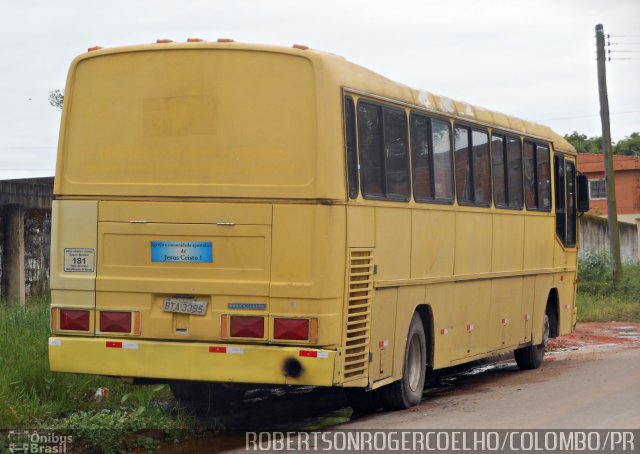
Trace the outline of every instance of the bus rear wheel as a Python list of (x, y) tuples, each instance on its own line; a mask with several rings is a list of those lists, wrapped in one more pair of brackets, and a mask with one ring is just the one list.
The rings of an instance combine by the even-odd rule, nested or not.
[(426, 348), (426, 339), (423, 324), (419, 313), (414, 313), (409, 329), (405, 348), (403, 378), (381, 389), (381, 395), (385, 408), (391, 410), (405, 409), (415, 405), (421, 401), (426, 377), (426, 361), (427, 355)]
[(523, 370), (537, 369), (543, 364), (544, 352), (548, 342), (550, 331), (550, 320), (549, 313), (546, 313), (543, 321), (543, 335), (541, 344), (537, 345), (533, 345), (514, 350), (515, 359), (519, 368)]

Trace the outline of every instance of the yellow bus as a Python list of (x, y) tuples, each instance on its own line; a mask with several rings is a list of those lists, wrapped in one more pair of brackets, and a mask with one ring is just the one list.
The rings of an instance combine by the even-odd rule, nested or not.
[(291, 48), (193, 40), (106, 49), (93, 49), (72, 61), (66, 87), (55, 179), (51, 265), (51, 311), (50, 364), (51, 370), (170, 382), (178, 399), (199, 399), (205, 390), (224, 389), (242, 384), (335, 386), (351, 389), (351, 395), (380, 400), (386, 408), (406, 408), (420, 402), (427, 373), (511, 350), (522, 369), (540, 367), (547, 338), (572, 332), (576, 317), (575, 301), (578, 203), (575, 150), (547, 127), (401, 85), (334, 55), (296, 45)]

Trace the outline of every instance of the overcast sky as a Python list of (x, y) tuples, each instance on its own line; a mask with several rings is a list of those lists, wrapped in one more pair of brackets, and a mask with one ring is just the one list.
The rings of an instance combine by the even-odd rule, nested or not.
[(608, 62), (607, 71), (613, 140), (618, 140), (640, 129), (640, 0), (437, 0), (350, 1), (318, 0), (197, 0), (169, 1), (125, 0), (1, 0), (0, 5), (0, 41), (3, 47), (0, 62), (0, 87), (2, 106), (0, 113), (0, 179), (53, 175), (61, 112), (48, 105), (49, 91), (64, 88), (68, 66), (73, 58), (95, 44), (106, 47), (153, 42), (160, 37), (184, 42), (189, 36), (212, 40), (223, 37), (245, 42), (287, 45), (298, 43), (340, 55), (404, 84), (549, 125), (562, 135), (576, 130), (587, 135), (600, 135), (594, 32), (595, 24), (602, 23), (607, 34), (624, 36), (612, 37), (612, 50), (625, 50), (611, 56), (625, 59)]

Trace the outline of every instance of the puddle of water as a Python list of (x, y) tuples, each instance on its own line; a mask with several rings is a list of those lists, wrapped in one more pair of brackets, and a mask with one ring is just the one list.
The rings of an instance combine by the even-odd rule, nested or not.
[(489, 371), (505, 369), (506, 368), (510, 368), (514, 367), (516, 363), (512, 359), (507, 361), (502, 361), (494, 363), (484, 365), (472, 368), (468, 371), (461, 373), (461, 375), (466, 376), (473, 376), (481, 374)]

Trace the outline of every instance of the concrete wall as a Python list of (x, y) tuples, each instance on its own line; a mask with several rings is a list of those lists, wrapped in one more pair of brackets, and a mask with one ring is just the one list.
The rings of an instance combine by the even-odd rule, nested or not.
[[(49, 285), (51, 222), (51, 211), (39, 209), (24, 209), (23, 213), (24, 233), (24, 289), (27, 296), (42, 294), (49, 290)], [(0, 228), (0, 280), (5, 281), (3, 265), (7, 263), (6, 251), (4, 249), (5, 228)], [(4, 208), (0, 213), (0, 226), (5, 226), (7, 214)], [(5, 297), (6, 285), (0, 287), (0, 297)]]
[[(583, 215), (580, 219), (580, 231), (581, 235), (580, 242), (580, 257), (588, 250), (609, 251), (608, 224), (606, 218), (598, 217), (587, 215)], [(638, 226), (634, 224), (619, 222), (621, 253), (623, 263), (630, 263), (640, 261), (638, 246), (639, 237), (638, 234)]]
[(54, 181), (52, 177), (22, 179), (0, 181), (0, 280), (1, 284), (0, 295), (3, 300), (24, 303), (27, 295), (43, 294), (49, 287), (50, 242), (51, 224), (51, 211)]

